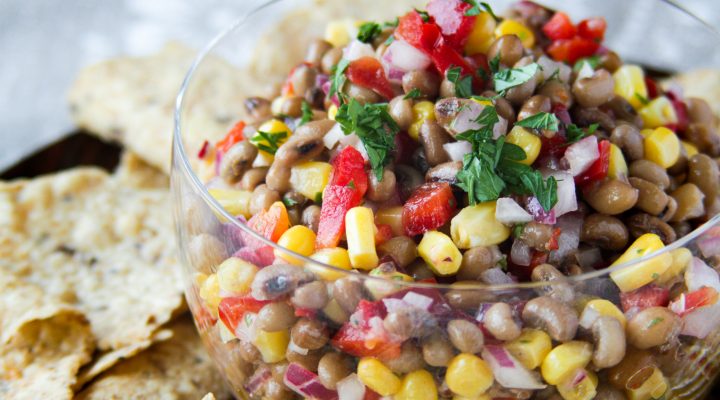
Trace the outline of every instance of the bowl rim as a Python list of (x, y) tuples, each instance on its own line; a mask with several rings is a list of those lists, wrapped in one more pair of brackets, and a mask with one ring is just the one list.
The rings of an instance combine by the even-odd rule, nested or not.
[[(195, 73), (215, 47), (237, 29), (244, 25), (252, 16), (271, 6), (287, 0), (269, 0), (243, 14), (221, 31), (208, 42), (196, 56), (185, 76), (175, 101), (173, 118), (174, 122), (171, 161), (171, 185), (173, 191), (177, 190), (174, 175), (182, 173), (189, 177), (190, 183), (205, 203), (211, 207), (212, 211), (257, 240), (302, 261), (302, 268), (309, 263), (322, 269), (348, 276), (356, 276), (361, 279), (386, 283), (386, 279), (339, 268), (318, 261), (285, 248), (257, 233), (228, 212), (210, 193), (193, 169), (183, 143), (182, 135), (183, 129), (181, 122), (186, 95)], [(720, 223), (720, 212), (697, 228), (663, 248), (638, 259), (594, 271), (565, 277), (571, 284), (579, 284), (596, 278), (607, 277), (613, 272), (639, 264), (686, 245)], [(460, 284), (398, 281), (392, 283), (405, 288), (420, 288), (466, 290), (502, 291), (526, 289), (535, 289), (555, 285), (557, 282), (519, 282), (508, 284), (491, 285), (479, 282), (474, 284), (464, 281)], [(703, 26), (720, 39), (720, 31), (681, 5), (675, 0), (657, 0), (685, 14)], [(177, 216), (174, 224), (179, 225)]]

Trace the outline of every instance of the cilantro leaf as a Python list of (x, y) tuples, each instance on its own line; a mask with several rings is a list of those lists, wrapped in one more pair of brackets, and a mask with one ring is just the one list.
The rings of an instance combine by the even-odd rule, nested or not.
[(426, 11), (415, 8), (415, 11), (419, 14), (423, 21), (423, 22), (427, 22), (430, 20), (430, 16), (429, 15)]
[(313, 111), (309, 103), (308, 102), (303, 100), (301, 107), (302, 113), (301, 119), (298, 125), (298, 126), (302, 126), (306, 123), (311, 121), (313, 117)]
[(366, 22), (361, 25), (358, 32), (357, 39), (364, 43), (370, 43), (378, 35), (379, 35), (382, 29), (378, 23), (372, 22)]
[(294, 206), (298, 204), (299, 203), (295, 200), (286, 196), (285, 195), (282, 199), (282, 201), (287, 208), (293, 207)]
[(529, 128), (550, 130), (553, 131), (557, 131), (558, 129), (559, 122), (557, 118), (554, 114), (545, 112), (541, 112), (516, 122), (515, 125)]
[(587, 130), (583, 130), (575, 124), (571, 124), (566, 127), (566, 135), (568, 143), (574, 143), (594, 133), (600, 124), (595, 123), (588, 126)]
[(474, 205), (480, 202), (491, 201), (497, 199), (502, 191), (505, 187), (505, 183), (493, 170), (492, 166), (485, 161), (482, 161), (472, 154), (466, 154), (463, 163), (463, 168), (457, 175), (458, 182), (457, 186), (464, 190), (468, 193), (470, 204)]
[(393, 42), (394, 42), (395, 38), (392, 34), (388, 36), (388, 37), (384, 42), (385, 45), (388, 46)]
[(418, 98), (422, 96), (422, 94), (418, 88), (414, 88), (404, 96), (403, 99), (413, 99)]
[(523, 84), (533, 78), (539, 68), (538, 63), (533, 63), (520, 68), (510, 68), (494, 73), (493, 78), (494, 79), (495, 91), (499, 92), (503, 92), (509, 89)]
[(341, 126), (344, 133), (348, 135), (354, 132), (361, 140), (368, 155), (373, 172), (380, 182), (383, 176), (383, 168), (389, 160), (390, 153), (394, 146), (394, 140), (399, 128), (387, 111), (387, 105), (368, 103), (363, 105), (351, 98), (349, 103), (341, 105), (336, 116), (336, 120)]
[(469, 75), (462, 76), (462, 71), (460, 67), (452, 67), (447, 70), (446, 75), (449, 81), (451, 81), (455, 86), (455, 96), (463, 98), (469, 98), (472, 94), (472, 77)]
[(350, 61), (346, 59), (341, 59), (339, 63), (331, 69), (332, 74), (330, 78), (331, 84), (328, 94), (329, 99), (336, 93), (341, 104), (344, 103), (344, 99), (345, 95), (342, 93), (342, 89), (347, 79), (345, 72), (349, 65)]
[(399, 18), (397, 16), (395, 19), (391, 21), (387, 21), (383, 23), (382, 27), (385, 28), (393, 28), (398, 26), (399, 22)]
[(492, 74), (496, 74), (499, 70), (500, 64), (500, 59), (501, 55), (499, 51), (498, 54), (489, 61), (489, 67)]
[(501, 20), (494, 12), (489, 4), (485, 2), (481, 2), (479, 3), (475, 0), (463, 0), (463, 2), (470, 4), (472, 7), (467, 10), (464, 15), (467, 16), (477, 16), (483, 11), (487, 12), (494, 18), (497, 23)]
[(527, 165), (523, 164), (507, 159), (503, 159), (498, 167), (498, 173), (506, 183), (510, 192), (515, 194), (528, 195), (532, 195), (537, 198), (544, 210), (549, 211), (557, 202), (557, 182), (554, 177), (550, 177), (546, 180), (543, 180), (542, 174), (538, 171)]
[(280, 132), (270, 132), (258, 131), (250, 140), (257, 148), (270, 154), (274, 155), (278, 149), (280, 144), (280, 140), (287, 138), (287, 132), (284, 131)]
[(642, 95), (639, 93), (635, 92), (634, 95), (643, 105), (646, 105), (650, 103), (650, 100), (646, 97)]
[(573, 66), (573, 71), (575, 72), (579, 72), (582, 68), (584, 63), (588, 63), (593, 69), (596, 69), (600, 63), (600, 57), (595, 55), (593, 56), (585, 57), (578, 60), (577, 60)]

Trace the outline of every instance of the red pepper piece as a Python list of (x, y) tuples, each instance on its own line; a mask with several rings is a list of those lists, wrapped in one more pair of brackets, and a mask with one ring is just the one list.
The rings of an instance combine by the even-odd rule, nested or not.
[(358, 150), (351, 146), (346, 146), (332, 161), (332, 174), (330, 178), (329, 185), (347, 186), (355, 186), (357, 199), (355, 201), (359, 204), (362, 198), (366, 192), (368, 187), (368, 176), (365, 170), (365, 161), (362, 155)]
[(243, 131), (246, 125), (244, 121), (238, 121), (231, 129), (223, 139), (217, 142), (216, 146), (217, 150), (223, 153), (227, 152), (232, 146), (244, 139)]
[(670, 128), (677, 132), (684, 132), (688, 128), (689, 122), (689, 118), (688, 113), (687, 106), (682, 100), (672, 99), (671, 102), (675, 110), (677, 118), (677, 122)]
[(318, 229), (315, 245), (316, 249), (325, 248), (337, 247), (344, 231), (345, 223), (345, 216), (347, 211), (359, 204), (359, 197), (356, 189), (343, 185), (328, 185), (324, 192)]
[(366, 56), (353, 61), (348, 66), (346, 75), (350, 82), (359, 86), (371, 89), (387, 99), (394, 98), (394, 91), (385, 74), (384, 69), (380, 61), (372, 57)]
[(667, 306), (669, 301), (669, 289), (651, 284), (642, 287), (630, 292), (620, 294), (621, 304), (622, 308), (625, 313), (632, 310), (635, 312), (641, 311), (646, 308), (660, 306)]
[(377, 224), (377, 231), (375, 237), (376, 246), (377, 245), (381, 244), (389, 240), (393, 237), (392, 229), (390, 225), (384, 224)]
[(551, 40), (570, 39), (577, 35), (577, 29), (570, 19), (568, 15), (562, 12), (556, 12), (550, 20), (548, 20), (542, 28), (543, 33)]
[(718, 300), (719, 295), (716, 289), (706, 286), (691, 292), (682, 294), (675, 300), (668, 305), (670, 309), (681, 317), (689, 313), (698, 308), (709, 305), (715, 304)]
[(235, 332), (237, 326), (242, 320), (245, 314), (249, 312), (254, 313), (259, 312), (262, 307), (271, 302), (269, 301), (258, 300), (249, 295), (247, 296), (236, 296), (223, 298), (219, 304), (218, 309), (219, 317), (231, 332)]
[(574, 178), (577, 184), (585, 184), (601, 180), (607, 176), (609, 166), (610, 146), (610, 142), (606, 140), (603, 140), (598, 143), (599, 158), (584, 172)]
[(430, 230), (437, 229), (449, 221), (456, 209), (456, 202), (450, 186), (447, 182), (432, 182), (424, 184), (417, 188), (403, 206), (402, 220), (405, 233), (409, 236), (418, 235)]
[(433, 17), (435, 23), (439, 26), (446, 43), (458, 51), (461, 51), (468, 38), (472, 30), (476, 17), (472, 16), (466, 16), (465, 12), (472, 7), (469, 3), (461, 0), (431, 0), (426, 7), (428, 14)]
[(547, 52), (554, 60), (566, 62), (573, 65), (578, 59), (591, 56), (597, 51), (600, 45), (595, 41), (591, 39), (587, 39), (577, 36), (569, 39), (562, 39), (555, 41), (547, 48)]
[(386, 359), (393, 359), (400, 355), (401, 342), (392, 340), (382, 326), (382, 321), (388, 313), (382, 301), (370, 302), (362, 299), (349, 321), (344, 324), (335, 335), (331, 341), (332, 345), (340, 350), (357, 357), (371, 356)]
[(660, 92), (658, 88), (657, 84), (652, 78), (646, 77), (644, 78), (647, 90), (647, 97), (650, 101), (651, 100), (655, 98), (659, 95)]
[(559, 246), (558, 240), (561, 233), (561, 229), (556, 227), (553, 231), (552, 235), (547, 244), (546, 243), (546, 248), (548, 251), (552, 250), (556, 250), (560, 247)]
[(603, 40), (606, 29), (607, 24), (604, 18), (600, 17), (595, 17), (582, 20), (578, 25), (577, 30), (579, 36), (586, 39), (590, 39), (595, 41), (599, 43)]
[[(252, 217), (247, 223), (250, 228), (264, 237), (269, 240), (276, 242), (285, 231), (289, 228), (290, 224), (288, 213), (283, 203), (276, 201), (268, 210), (264, 210)], [(246, 247), (257, 248), (265, 246), (265, 244), (247, 234), (242, 234), (245, 241)]]

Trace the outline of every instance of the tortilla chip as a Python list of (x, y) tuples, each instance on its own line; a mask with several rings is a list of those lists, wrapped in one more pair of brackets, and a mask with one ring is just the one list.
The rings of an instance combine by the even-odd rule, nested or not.
[(700, 69), (677, 75), (664, 82), (663, 85), (666, 89), (678, 84), (682, 89), (683, 93), (685, 97), (694, 97), (701, 98), (707, 101), (712, 109), (715, 115), (720, 115), (720, 70), (714, 69)]
[(169, 180), (168, 176), (156, 168), (147, 164), (141, 157), (131, 152), (127, 151), (122, 154), (120, 162), (114, 173), (114, 174), (121, 183), (136, 188), (169, 188)]
[(158, 343), (139, 354), (120, 363), (104, 373), (78, 394), (77, 400), (106, 399), (113, 398), (124, 399), (128, 398), (199, 399), (211, 390), (220, 399), (232, 398), (225, 386), (221, 376), (206, 353), (191, 319), (187, 317), (173, 322), (169, 327), (173, 332), (173, 337), (166, 341)]
[(208, 393), (204, 396), (203, 396), (201, 400), (216, 400), (216, 398), (213, 393)]
[(80, 168), (31, 180), (0, 183), (0, 209), (10, 211), (0, 219), (0, 269), (42, 287), (48, 294), (74, 306), (86, 315), (101, 350), (120, 349), (148, 339), (158, 327), (171, 319), (176, 311), (184, 306), (180, 273), (176, 257), (173, 226), (169, 210), (171, 199), (167, 189), (138, 189), (128, 186), (122, 179), (94, 168)]

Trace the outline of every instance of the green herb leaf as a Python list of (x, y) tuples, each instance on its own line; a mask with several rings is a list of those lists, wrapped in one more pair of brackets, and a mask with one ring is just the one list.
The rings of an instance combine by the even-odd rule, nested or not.
[(650, 328), (660, 323), (664, 320), (664, 318), (658, 317), (650, 321), (650, 322), (647, 327), (648, 328)]
[(418, 98), (422, 96), (422, 94), (418, 88), (414, 88), (404, 96), (403, 99), (413, 99)]
[(313, 117), (313, 111), (309, 103), (308, 102), (303, 100), (301, 107), (302, 113), (301, 119), (298, 125), (298, 126), (302, 126), (306, 123), (311, 121)]
[(358, 32), (357, 39), (364, 43), (370, 43), (378, 35), (379, 35), (382, 29), (378, 23), (372, 22), (366, 22), (361, 25)]
[(430, 17), (427, 11), (422, 10), (415, 8), (415, 10), (421, 17), (423, 21), (424, 22), (428, 22), (430, 19)]
[(582, 68), (584, 64), (584, 63), (588, 63), (593, 69), (596, 69), (600, 63), (600, 57), (598, 56), (588, 56), (590, 57), (585, 57), (578, 60), (577, 60), (573, 66), (573, 71), (575, 72), (579, 72)]
[(280, 140), (287, 138), (287, 132), (271, 132), (257, 131), (250, 140), (257, 148), (270, 154), (274, 155), (278, 149), (280, 144)]
[(328, 94), (329, 99), (334, 95), (337, 94), (339, 102), (343, 104), (346, 96), (342, 93), (342, 89), (347, 79), (345, 72), (348, 67), (350, 62), (346, 59), (341, 59), (339, 63), (331, 69), (332, 74), (330, 79), (331, 81), (331, 85)]
[(492, 74), (496, 74), (499, 70), (500, 64), (500, 59), (501, 55), (499, 51), (498, 54), (489, 61), (489, 67)]
[(448, 80), (452, 82), (455, 86), (455, 96), (463, 98), (469, 98), (472, 94), (472, 77), (469, 75), (462, 76), (462, 71), (460, 67), (452, 67), (447, 70), (446, 75)]
[(643, 96), (639, 93), (636, 92), (634, 95), (643, 105), (646, 105), (650, 103), (650, 101), (647, 97)]
[(515, 125), (524, 127), (529, 128), (550, 130), (553, 131), (557, 131), (558, 129), (559, 122), (557, 118), (554, 114), (545, 112), (540, 112), (524, 119), (516, 122)]
[(589, 126), (584, 130), (576, 125), (575, 124), (571, 124), (566, 127), (566, 135), (568, 143), (574, 143), (594, 133), (599, 126), (599, 124), (595, 123)]
[(298, 202), (293, 199), (292, 199), (285, 196), (282, 199), (282, 201), (287, 208), (293, 207), (294, 206), (298, 204)]
[(387, 105), (369, 103), (362, 105), (354, 99), (350, 99), (349, 103), (341, 105), (336, 116), (336, 120), (341, 126), (344, 133), (348, 135), (354, 132), (361, 140), (368, 155), (373, 172), (380, 182), (383, 176), (383, 169), (389, 160), (390, 153), (394, 146), (394, 140), (399, 128), (387, 111)]
[(388, 36), (388, 37), (384, 42), (385, 45), (388, 46), (393, 42), (394, 42), (395, 38), (392, 34)]
[(494, 81), (495, 89), (498, 92), (504, 92), (508, 89), (521, 85), (533, 78), (539, 68), (538, 63), (533, 63), (520, 68), (510, 68), (494, 73), (493, 77)]
[(468, 154), (464, 157), (463, 168), (457, 175), (458, 182), (457, 186), (464, 190), (468, 193), (470, 204), (474, 205), (480, 202), (491, 201), (497, 199), (502, 191), (505, 187), (505, 183), (494, 171), (492, 166), (486, 161), (482, 161), (472, 154)]
[(523, 223), (514, 225), (512, 232), (513, 237), (518, 238), (520, 237), (523, 231), (526, 224), (521, 224)]
[(387, 21), (383, 23), (382, 27), (385, 28), (393, 28), (398, 26), (399, 22), (399, 18), (397, 16), (395, 19), (391, 21)]
[(463, 0), (463, 2), (470, 4), (472, 7), (467, 10), (464, 15), (467, 16), (477, 16), (483, 11), (487, 12), (494, 18), (496, 22), (500, 22), (500, 18), (496, 15), (491, 7), (488, 3), (484, 2), (479, 3), (475, 0)]

